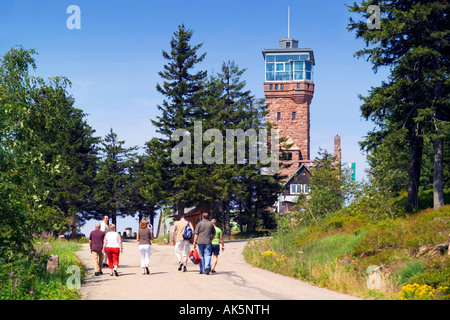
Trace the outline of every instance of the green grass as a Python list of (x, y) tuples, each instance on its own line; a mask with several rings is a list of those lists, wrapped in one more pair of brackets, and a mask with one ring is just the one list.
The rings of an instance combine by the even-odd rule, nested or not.
[[(392, 219), (380, 214), (376, 220), (373, 211), (370, 216), (361, 208), (354, 206), (334, 214), (304, 228), (282, 224), (282, 233), (279, 229), (271, 238), (258, 241), (250, 241), (244, 251), (244, 256), (247, 262), (255, 266), (317, 284), (334, 290), (369, 299), (398, 299), (404, 285), (427, 286), (441, 293), (432, 296), (433, 299), (448, 299), (450, 295), (450, 256), (446, 254), (433, 257), (428, 256), (416, 257), (419, 247), (423, 245), (445, 243), (449, 237), (450, 223), (450, 204), (438, 210), (427, 209), (416, 214)], [(382, 267), (383, 282), (381, 288), (369, 290), (367, 286), (368, 268), (373, 265)]]
[(323, 238), (317, 241), (312, 242), (302, 247), (303, 254), (311, 260), (315, 262), (324, 263), (331, 260), (335, 260), (339, 257), (343, 256), (348, 258), (348, 254), (352, 252), (357, 244), (361, 241), (365, 233), (361, 233), (357, 235), (351, 234), (337, 234)]
[[(84, 268), (77, 257), (75, 251), (80, 249), (80, 245), (72, 241), (68, 242), (56, 240), (51, 237), (45, 236), (35, 237), (34, 249), (27, 253), (15, 253), (13, 258), (0, 257), (0, 263), (3, 267), (0, 271), (0, 299), (5, 300), (73, 300), (80, 299), (79, 290), (75, 289), (70, 289), (67, 285), (67, 281), (71, 274), (67, 272), (68, 267), (72, 265), (78, 266), (80, 270), (81, 281), (85, 274)], [(46, 269), (47, 262), (47, 258), (49, 254), (58, 255), (60, 266), (58, 271), (53, 274), (48, 273)]]

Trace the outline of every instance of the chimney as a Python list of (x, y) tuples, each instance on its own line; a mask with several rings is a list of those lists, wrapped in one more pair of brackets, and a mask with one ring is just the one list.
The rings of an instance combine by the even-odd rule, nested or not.
[(334, 155), (336, 158), (336, 162), (340, 164), (341, 162), (341, 139), (339, 135), (336, 135), (334, 138)]

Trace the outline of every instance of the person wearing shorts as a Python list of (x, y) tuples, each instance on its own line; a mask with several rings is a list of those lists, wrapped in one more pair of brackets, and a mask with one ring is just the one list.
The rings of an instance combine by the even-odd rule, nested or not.
[(222, 233), (221, 229), (217, 227), (217, 223), (216, 219), (212, 219), (211, 221), (213, 224), (216, 232), (215, 235), (214, 239), (212, 241), (212, 260), (211, 265), (212, 269), (211, 271), (212, 273), (216, 273), (215, 268), (217, 264), (220, 251), (220, 244), (222, 244), (222, 251), (224, 251), (224, 245)]

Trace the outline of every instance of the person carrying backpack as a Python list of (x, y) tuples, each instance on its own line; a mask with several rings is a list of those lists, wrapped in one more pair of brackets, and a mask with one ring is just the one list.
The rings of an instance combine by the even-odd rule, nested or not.
[(172, 233), (173, 245), (175, 246), (175, 250), (176, 256), (178, 260), (178, 271), (181, 271), (183, 268), (183, 272), (187, 272), (187, 263), (189, 255), (190, 249), (190, 242), (193, 237), (193, 231), (194, 229), (191, 223), (185, 219), (185, 215), (181, 214), (179, 221), (175, 222)]

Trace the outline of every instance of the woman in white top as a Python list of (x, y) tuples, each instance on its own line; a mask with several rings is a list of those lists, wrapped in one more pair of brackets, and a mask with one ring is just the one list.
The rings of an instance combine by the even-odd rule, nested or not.
[(114, 224), (109, 225), (110, 230), (105, 236), (104, 245), (103, 249), (108, 257), (108, 267), (110, 270), (110, 276), (113, 276), (113, 271), (116, 276), (118, 276), (117, 270), (119, 263), (119, 257), (120, 253), (123, 253), (123, 247), (122, 240), (120, 234), (116, 232), (116, 228)]

